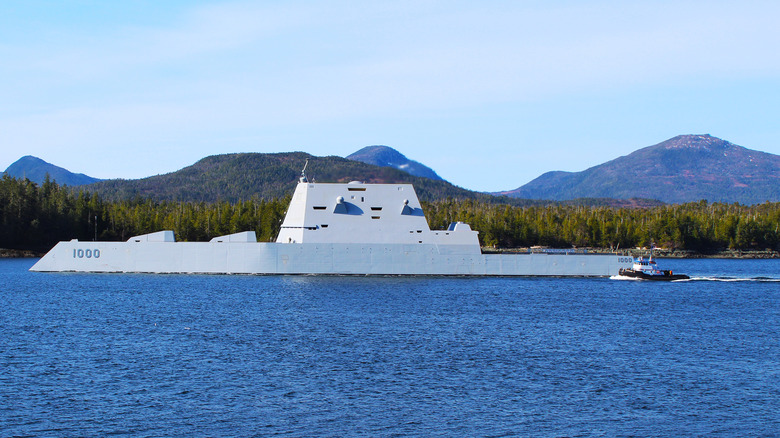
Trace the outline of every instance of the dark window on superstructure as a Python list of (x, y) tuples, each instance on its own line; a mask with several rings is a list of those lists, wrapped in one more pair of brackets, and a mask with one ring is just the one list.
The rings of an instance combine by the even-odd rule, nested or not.
[(326, 210), (326, 207), (324, 206), (313, 206), (313, 209), (316, 210)]
[(380, 219), (380, 216), (371, 216), (371, 219)]
[(321, 224), (322, 229), (323, 228), (327, 228), (328, 226), (328, 224)]
[(350, 187), (349, 186), (348, 191), (366, 191), (366, 188)]
[(382, 209), (382, 207), (371, 207), (371, 210), (374, 211), (381, 211)]

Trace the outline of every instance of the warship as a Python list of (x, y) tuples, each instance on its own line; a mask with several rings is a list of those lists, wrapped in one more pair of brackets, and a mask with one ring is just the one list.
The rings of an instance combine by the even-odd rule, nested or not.
[(632, 266), (633, 258), (617, 254), (590, 254), (572, 250), (543, 251), (509, 254), (491, 254), (482, 252), (476, 231), (464, 222), (454, 222), (445, 230), (431, 230), (412, 184), (324, 183), (309, 182), (302, 172), (275, 242), (258, 242), (254, 231), (246, 231), (214, 238), (207, 242), (177, 242), (171, 229), (133, 237), (121, 242), (71, 240), (58, 243), (29, 270), (43, 272), (140, 273), (254, 274), (263, 275), (414, 275), (469, 276), (581, 276), (610, 277)]

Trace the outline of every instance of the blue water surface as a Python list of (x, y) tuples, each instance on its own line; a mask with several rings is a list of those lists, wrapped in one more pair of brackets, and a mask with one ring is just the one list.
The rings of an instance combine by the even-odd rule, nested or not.
[(662, 283), (606, 279), (155, 275), (28, 273), (35, 259), (0, 260), (0, 435), (5, 436), (728, 436), (779, 436), (780, 420), (780, 260), (665, 260), (662, 267), (693, 275), (693, 281)]

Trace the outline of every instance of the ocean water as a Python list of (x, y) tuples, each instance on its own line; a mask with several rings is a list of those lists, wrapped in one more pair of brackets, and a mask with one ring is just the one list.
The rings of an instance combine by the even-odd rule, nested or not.
[(606, 279), (366, 277), (61, 274), (26, 272), (35, 260), (0, 260), (0, 436), (294, 436), (490, 436), (780, 436), (780, 260), (661, 260), (662, 267), (693, 275), (693, 281), (662, 283)]

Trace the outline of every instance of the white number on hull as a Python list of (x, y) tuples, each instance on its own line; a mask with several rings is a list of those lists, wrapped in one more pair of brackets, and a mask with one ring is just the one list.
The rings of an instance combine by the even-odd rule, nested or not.
[(100, 250), (96, 249), (92, 250), (93, 249), (73, 249), (73, 258), (100, 258)]

